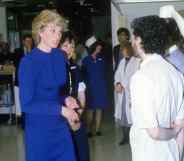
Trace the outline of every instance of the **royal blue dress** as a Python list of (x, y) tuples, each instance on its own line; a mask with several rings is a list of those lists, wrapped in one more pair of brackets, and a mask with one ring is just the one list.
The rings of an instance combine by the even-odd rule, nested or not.
[(25, 112), (25, 139), (26, 161), (76, 161), (73, 144), (69, 127), (65, 118), (61, 116), (61, 106), (65, 98), (60, 96), (60, 90), (66, 81), (66, 69), (65, 60), (62, 53), (60, 49), (52, 49), (50, 53), (46, 53), (42, 51), (35, 47), (31, 52), (31, 53), (24, 57), (21, 62), (19, 70), (20, 99), (21, 103), (22, 111)]
[(90, 55), (84, 58), (82, 64), (82, 69), (84, 80), (86, 84), (87, 88), (86, 90), (87, 100), (87, 104), (88, 108), (93, 110), (98, 109), (103, 109), (107, 107), (108, 107), (109, 101), (108, 102), (107, 87), (107, 81), (105, 69), (105, 63), (104, 58), (100, 55), (102, 54), (98, 54), (95, 60), (91, 55)]

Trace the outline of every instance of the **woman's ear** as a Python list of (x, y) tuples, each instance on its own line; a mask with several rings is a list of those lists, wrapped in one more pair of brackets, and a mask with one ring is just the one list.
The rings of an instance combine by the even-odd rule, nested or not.
[(136, 42), (135, 40), (136, 44), (136, 45), (139, 50), (143, 49), (142, 42), (142, 41), (141, 37), (137, 36), (138, 37), (135, 37)]
[(43, 31), (40, 30), (38, 33), (39, 37), (41, 38), (43, 35)]
[(140, 43), (140, 46), (142, 41), (141, 37), (137, 36), (138, 37), (135, 37), (137, 45), (139, 45)]

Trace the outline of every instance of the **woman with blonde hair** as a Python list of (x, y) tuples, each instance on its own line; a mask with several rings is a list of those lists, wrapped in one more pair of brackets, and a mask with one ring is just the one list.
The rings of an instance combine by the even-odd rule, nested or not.
[(62, 87), (66, 81), (66, 71), (65, 67), (66, 65), (64, 55), (60, 49), (57, 49), (63, 30), (66, 28), (65, 19), (54, 11), (48, 10), (44, 10), (39, 15), (34, 18), (32, 25), (32, 33), (36, 46), (28, 55), (23, 58), (20, 65), (19, 74), (20, 92), (20, 96), (22, 111), (25, 112), (25, 141), (26, 161), (76, 161), (73, 144), (67, 121), (74, 122), (79, 120), (78, 115), (74, 109), (79, 107), (76, 101), (72, 96), (62, 96), (60, 95)]

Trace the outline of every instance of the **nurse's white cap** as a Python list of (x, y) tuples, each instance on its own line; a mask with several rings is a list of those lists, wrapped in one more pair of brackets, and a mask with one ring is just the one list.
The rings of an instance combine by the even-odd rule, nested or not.
[(162, 6), (160, 9), (159, 16), (162, 18), (173, 18), (176, 22), (177, 25), (179, 29), (181, 34), (183, 37), (184, 39), (184, 19), (175, 9), (173, 5), (165, 5), (167, 6)]
[(176, 11), (175, 10), (174, 6), (170, 5), (167, 5), (160, 7), (159, 16), (161, 18), (172, 18), (172, 13)]
[(98, 40), (94, 37), (96, 36), (93, 36), (91, 37), (87, 40), (86, 40), (85, 44), (88, 48)]

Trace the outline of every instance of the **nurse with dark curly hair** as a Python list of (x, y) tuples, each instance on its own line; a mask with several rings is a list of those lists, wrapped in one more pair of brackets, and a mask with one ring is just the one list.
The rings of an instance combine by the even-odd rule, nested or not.
[(182, 129), (180, 126), (173, 126), (174, 123), (184, 119), (184, 101), (183, 97), (184, 85), (183, 75), (162, 57), (164, 55), (168, 40), (167, 25), (165, 20), (156, 16), (145, 16), (134, 20), (132, 24), (133, 34), (132, 44), (135, 51), (142, 61), (139, 70), (132, 76), (130, 86), (131, 110), (133, 124), (130, 131), (130, 141), (133, 161), (180, 161), (180, 154), (176, 138)]

